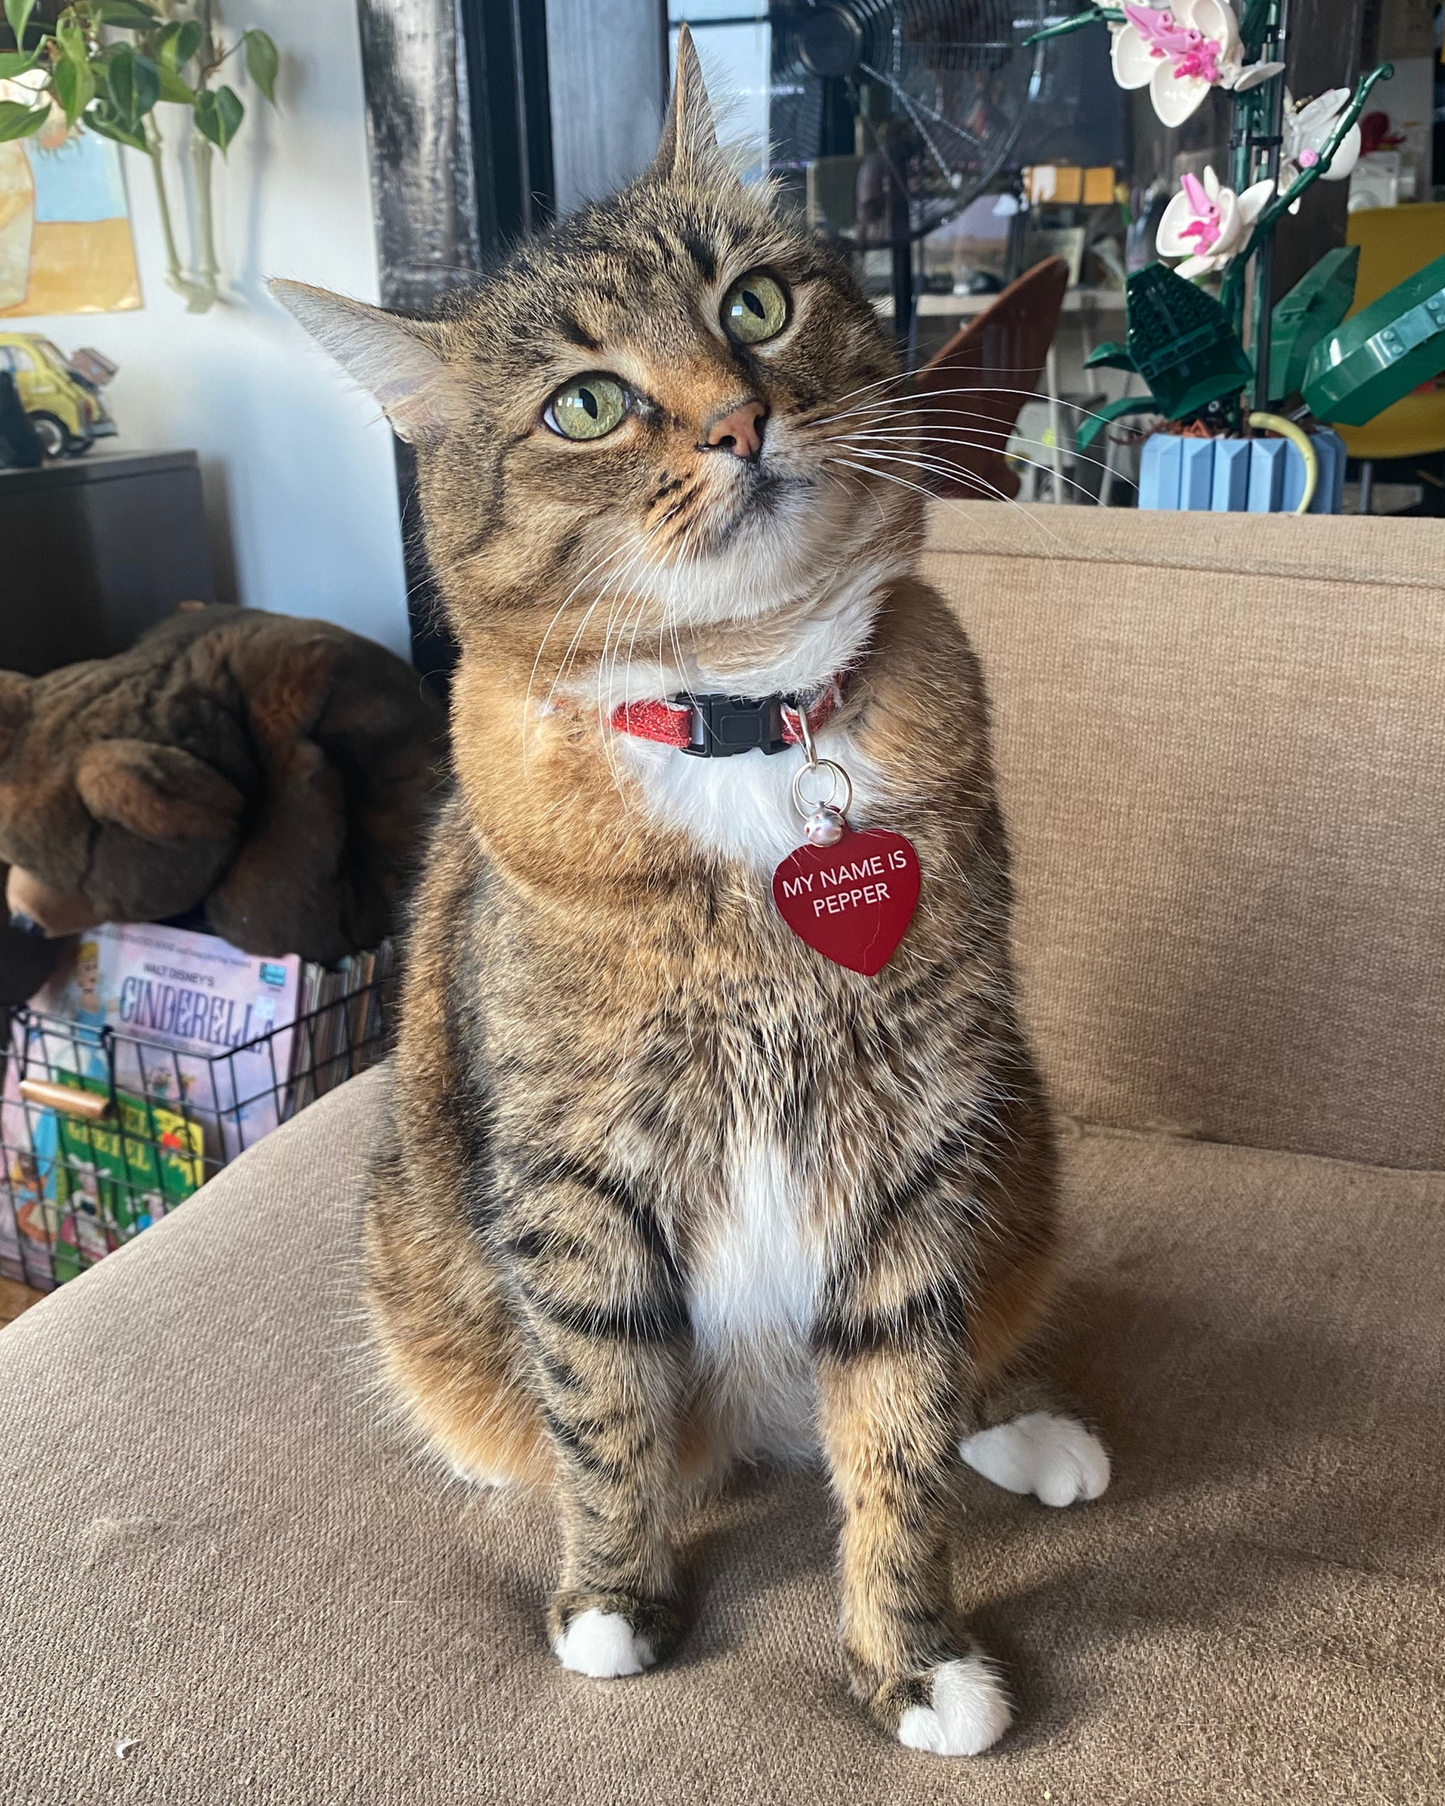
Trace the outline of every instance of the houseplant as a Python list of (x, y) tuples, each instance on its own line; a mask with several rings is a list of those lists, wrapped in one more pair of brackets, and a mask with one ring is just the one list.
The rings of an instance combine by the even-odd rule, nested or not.
[(1347, 177), (1359, 152), (1359, 119), (1373, 86), (1394, 73), (1388, 62), (1363, 75), (1353, 93), (1339, 88), (1298, 105), (1283, 86), (1291, 0), (1248, 0), (1238, 19), (1226, 0), (1181, 0), (1173, 11), (1126, 3), (1121, 8), (1093, 5), (1035, 35), (1048, 38), (1101, 22), (1112, 32), (1111, 67), (1121, 87), (1146, 87), (1161, 122), (1177, 127), (1218, 87), (1230, 92), (1233, 121), (1228, 182), (1206, 169), (1202, 180), (1187, 174), (1159, 224), (1156, 254), (1179, 261), (1171, 271), (1160, 261), (1129, 276), (1127, 343), (1100, 345), (1089, 361), (1140, 373), (1150, 393), (1109, 402), (1079, 433), (1082, 448), (1111, 420), (1127, 413), (1156, 415), (1196, 439), (1237, 440), (1262, 432), (1293, 442), (1305, 464), (1299, 512), (1310, 506), (1317, 470), (1325, 422), (1360, 424), (1445, 368), (1445, 259), (1431, 265), (1349, 320), (1357, 252), (1329, 252), (1276, 306), (1272, 292), (1272, 236), (1282, 215), (1296, 210), (1315, 181)]
[[(10, 81), (26, 98), (0, 100), (0, 144), (34, 136), (59, 112), (69, 131), (90, 130), (140, 152), (150, 160), (166, 253), (168, 283), (196, 313), (208, 310), (218, 298), (220, 276), (213, 227), (212, 178), (216, 150), (224, 155), (243, 123), (246, 107), (232, 86), (220, 79), (233, 59), (243, 61), (253, 84), (274, 105), (279, 52), (266, 32), (249, 28), (228, 42), (219, 28), (213, 0), (69, 0), (50, 22), (35, 19), (36, 0), (4, 0), (4, 13), (15, 39), (16, 50), (0, 53), (0, 81)], [(163, 163), (163, 144), (155, 109), (161, 100), (189, 108), (195, 203), (191, 255), (183, 271)]]

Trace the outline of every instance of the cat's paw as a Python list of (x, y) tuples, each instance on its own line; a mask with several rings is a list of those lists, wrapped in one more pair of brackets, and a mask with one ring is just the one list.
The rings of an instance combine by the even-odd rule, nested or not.
[(946, 1756), (975, 1756), (992, 1747), (1010, 1727), (1013, 1713), (1004, 1687), (988, 1658), (975, 1648), (965, 1657), (940, 1663), (926, 1679), (926, 1701), (905, 1705), (897, 1722), (897, 1739), (906, 1747)]
[(563, 1667), (596, 1679), (611, 1679), (637, 1675), (651, 1667), (669, 1651), (681, 1632), (675, 1613), (665, 1604), (610, 1594), (563, 1592), (554, 1598), (549, 1619), (553, 1649)]
[(579, 1614), (554, 1642), (554, 1649), (563, 1667), (599, 1679), (610, 1679), (638, 1674), (654, 1664), (655, 1658), (651, 1645), (621, 1613), (604, 1613), (593, 1607)]
[(1110, 1459), (1100, 1439), (1075, 1419), (1047, 1412), (1033, 1412), (977, 1433), (960, 1443), (959, 1451), (964, 1462), (990, 1481), (1013, 1493), (1034, 1495), (1047, 1506), (1062, 1507), (1101, 1496), (1110, 1482)]

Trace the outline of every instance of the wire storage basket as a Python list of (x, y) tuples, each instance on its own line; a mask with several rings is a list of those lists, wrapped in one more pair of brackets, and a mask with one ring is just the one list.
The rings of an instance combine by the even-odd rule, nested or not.
[(241, 1152), (325, 1093), (379, 1061), (387, 1051), (395, 983), (390, 945), (343, 963), (335, 973), (310, 968), (299, 1015), (227, 1050), (209, 1054), (181, 1051), (163, 1041), (26, 1007), (11, 1011), (0, 1112), (0, 1274), (44, 1291), (66, 1282), (168, 1213)]

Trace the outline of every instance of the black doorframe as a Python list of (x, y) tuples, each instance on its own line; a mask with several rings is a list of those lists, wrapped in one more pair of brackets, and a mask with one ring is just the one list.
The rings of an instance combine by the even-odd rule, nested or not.
[[(357, 0), (382, 305), (411, 316), (430, 316), (451, 291), (469, 286), (515, 239), (551, 219), (554, 203), (544, 0)], [(423, 548), (413, 452), (398, 439), (396, 452), (413, 662), (438, 688), (445, 691), (457, 652)]]

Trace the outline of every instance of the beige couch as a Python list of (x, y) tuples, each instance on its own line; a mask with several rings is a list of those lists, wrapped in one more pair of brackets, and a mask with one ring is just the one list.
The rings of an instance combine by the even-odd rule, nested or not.
[(1019, 944), (1029, 1012), (1065, 1123), (1077, 1298), (1059, 1357), (1114, 1448), (1117, 1481), (1099, 1504), (1057, 1514), (961, 1475), (956, 1585), (1016, 1686), (1019, 1726), (989, 1757), (952, 1765), (881, 1742), (846, 1699), (834, 1650), (830, 1510), (816, 1481), (755, 1478), (695, 1525), (696, 1624), (677, 1661), (647, 1678), (603, 1688), (557, 1669), (541, 1638), (552, 1539), (546, 1510), (516, 1497), (473, 1497), (428, 1469), (373, 1390), (354, 1283), (358, 1202), (368, 1146), (389, 1105), (384, 1072), (355, 1082), (270, 1139), (155, 1230), (0, 1333), (0, 1802), (308, 1806), (906, 1802), (1425, 1806), (1445, 1800), (1445, 1514), (1440, 1473), (1445, 1446), (1445, 1061), (1445, 529), (1426, 523), (962, 507), (939, 512), (929, 564), (975, 634), (992, 678), (1002, 782), (1018, 858)]

